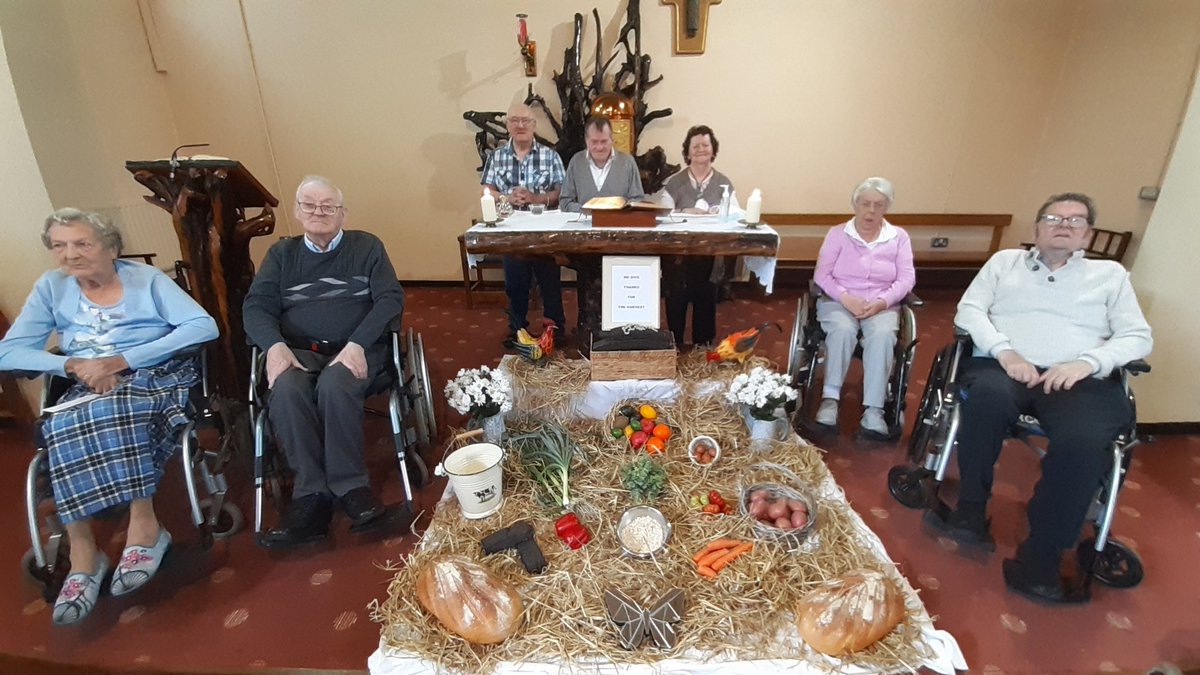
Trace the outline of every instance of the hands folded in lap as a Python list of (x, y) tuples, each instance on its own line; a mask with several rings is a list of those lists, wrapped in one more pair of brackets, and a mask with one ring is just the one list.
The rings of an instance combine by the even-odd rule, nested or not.
[(115, 388), (119, 382), (118, 374), (130, 368), (123, 356), (118, 355), (109, 357), (95, 358), (68, 358), (64, 368), (65, 372), (88, 387), (97, 394), (105, 394)]
[(1011, 378), (1032, 388), (1041, 384), (1045, 393), (1071, 389), (1074, 384), (1093, 374), (1093, 365), (1081, 360), (1076, 360), (1056, 365), (1039, 374), (1035, 366), (1022, 357), (1014, 350), (1004, 350), (997, 356), (997, 360)]
[[(276, 380), (282, 373), (291, 368), (307, 371), (300, 363), (287, 345), (281, 342), (274, 345), (268, 350), (266, 358), (266, 372), (268, 387), (272, 389)], [(368, 374), (365, 352), (361, 346), (353, 342), (348, 342), (335, 358), (329, 362), (328, 366), (340, 364), (348, 369), (357, 379), (366, 379)]]

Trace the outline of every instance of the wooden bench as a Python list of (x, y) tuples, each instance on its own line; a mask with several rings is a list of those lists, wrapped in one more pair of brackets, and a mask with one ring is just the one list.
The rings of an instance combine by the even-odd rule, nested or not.
[[(1004, 229), (1011, 224), (1012, 214), (887, 214), (887, 221), (906, 230), (911, 239), (915, 265), (920, 268), (979, 268), (999, 247)], [(814, 269), (820, 247), (829, 229), (851, 219), (853, 214), (799, 214), (779, 213), (763, 215), (763, 220), (779, 232), (780, 240), (777, 267), (785, 269)], [(932, 246), (933, 238), (946, 238), (947, 246), (938, 249)]]

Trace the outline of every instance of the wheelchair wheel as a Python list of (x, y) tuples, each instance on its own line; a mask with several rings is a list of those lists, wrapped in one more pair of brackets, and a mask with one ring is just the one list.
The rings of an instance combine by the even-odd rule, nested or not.
[(1095, 537), (1089, 537), (1078, 545), (1076, 551), (1081, 570), (1086, 574), (1094, 574), (1095, 578), (1106, 585), (1116, 588), (1130, 588), (1138, 585), (1144, 579), (1144, 567), (1139, 557), (1130, 548), (1118, 541), (1110, 538), (1098, 558), (1095, 549)]
[(409, 473), (409, 479), (414, 489), (420, 489), (429, 483), (431, 479), (431, 475), (426, 463), (419, 453), (410, 451), (405, 452), (405, 460)]
[(422, 336), (417, 334), (417, 343), (419, 373), (424, 403), (426, 420), (432, 442), (436, 442), (438, 436), (434, 405), (434, 399)]
[(30, 580), (39, 585), (44, 600), (51, 604), (55, 601), (70, 570), (69, 545), (67, 538), (63, 537), (57, 551), (52, 571), (38, 565), (32, 549), (28, 549), (21, 558), (21, 568)]
[(932, 476), (928, 470), (921, 468), (902, 465), (896, 465), (888, 472), (888, 486), (890, 494), (902, 505), (909, 508), (918, 510), (927, 508), (933, 500), (933, 493), (932, 485), (930, 480)]
[[(242, 511), (233, 503), (226, 501), (221, 506), (221, 510), (217, 517), (215, 525), (211, 526), (212, 537), (219, 540), (231, 537), (240, 531), (244, 523), (244, 517)], [(204, 498), (198, 503), (207, 523), (210, 517), (214, 501), (210, 498)]]
[(916, 466), (922, 466), (930, 450), (930, 445), (935, 443), (939, 435), (943, 436), (948, 416), (942, 410), (943, 391), (945, 386), (945, 378), (941, 372), (946, 356), (944, 352), (938, 353), (930, 370), (931, 374), (919, 405), (917, 419), (911, 435), (908, 450), (908, 457)]

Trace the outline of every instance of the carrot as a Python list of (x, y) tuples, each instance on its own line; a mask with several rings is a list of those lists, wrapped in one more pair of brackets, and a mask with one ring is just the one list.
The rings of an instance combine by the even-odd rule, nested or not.
[(709, 567), (701, 565), (697, 567), (697, 573), (704, 577), (711, 578), (715, 578), (718, 573)]
[(739, 557), (752, 549), (753, 543), (747, 542), (736, 547), (726, 552), (723, 556), (712, 562), (711, 566), (713, 570), (718, 572), (735, 559)]
[(715, 550), (726, 549), (738, 546), (742, 543), (740, 540), (732, 539), (718, 539), (709, 543), (692, 557), (694, 561), (698, 561), (706, 554)]
[(729, 549), (716, 549), (718, 550), (711, 551), (707, 553), (697, 561), (697, 565), (704, 567), (712, 566), (710, 565), (729, 551)]

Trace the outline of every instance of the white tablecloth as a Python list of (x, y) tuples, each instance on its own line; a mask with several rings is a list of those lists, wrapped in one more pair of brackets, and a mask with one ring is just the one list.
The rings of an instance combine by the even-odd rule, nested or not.
[[(591, 217), (580, 213), (564, 212), (556, 209), (537, 215), (524, 211), (516, 211), (493, 227), (477, 224), (468, 231), (485, 231), (491, 233), (502, 233), (506, 231), (540, 231), (555, 232), (592, 229)], [(735, 222), (720, 222), (717, 216), (692, 215), (688, 214), (660, 217), (656, 230), (661, 231), (686, 233), (693, 232), (720, 232), (737, 233), (746, 231), (746, 226)], [(747, 269), (755, 275), (768, 294), (773, 293), (773, 284), (776, 268), (776, 258), (772, 256), (741, 256)], [(467, 252), (468, 265), (474, 269), (481, 256)], [(756, 229), (774, 234), (778, 240), (778, 233), (768, 225), (762, 224)], [(606, 228), (617, 230), (622, 228)]]

